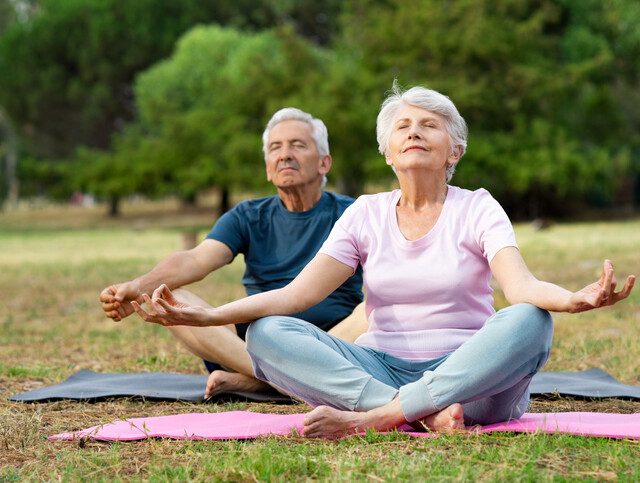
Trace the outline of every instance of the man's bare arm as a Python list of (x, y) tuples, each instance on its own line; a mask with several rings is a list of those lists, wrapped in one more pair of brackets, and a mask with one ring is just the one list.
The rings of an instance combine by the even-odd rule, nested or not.
[(152, 293), (154, 289), (163, 284), (173, 289), (201, 280), (207, 275), (232, 261), (233, 255), (228, 246), (216, 240), (207, 239), (192, 249), (173, 253), (159, 263), (150, 271), (133, 280), (107, 287), (99, 294), (103, 310), (108, 317), (118, 321), (134, 312), (130, 302), (136, 300), (141, 303), (143, 293)]

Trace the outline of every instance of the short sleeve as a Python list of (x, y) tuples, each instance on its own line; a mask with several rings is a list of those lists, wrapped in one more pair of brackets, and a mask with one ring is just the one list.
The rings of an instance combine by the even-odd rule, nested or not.
[(515, 235), (512, 225), (506, 213), (499, 203), (485, 190), (482, 189), (478, 191), (478, 198), (475, 203), (474, 218), (476, 238), (481, 249), (486, 259), (491, 262), (494, 256), (503, 248), (510, 246), (517, 247)]
[(206, 238), (216, 240), (221, 242), (228, 246), (232, 252), (234, 257), (239, 253), (246, 253), (246, 241), (243, 218), (239, 212), (239, 205), (222, 215), (213, 226)]
[(359, 197), (355, 202), (348, 207), (336, 222), (328, 237), (318, 252), (328, 255), (342, 263), (350, 267), (355, 271), (361, 259), (358, 247), (358, 235), (363, 222), (364, 204)]

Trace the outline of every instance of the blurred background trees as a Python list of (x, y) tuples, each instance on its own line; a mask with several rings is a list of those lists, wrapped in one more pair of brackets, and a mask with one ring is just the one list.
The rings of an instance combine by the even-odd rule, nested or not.
[[(395, 77), (404, 86), (423, 84), (451, 96), (470, 126), (469, 149), (456, 172), (454, 183), (467, 188), (487, 187), (515, 218), (571, 215), (593, 208), (634, 208), (640, 201), (640, 4), (634, 0), (415, 0), (325, 0), (321, 1), (255, 0), (139, 0), (131, 3), (114, 0), (0, 0), (0, 119), (0, 153), (5, 181), (11, 168), (9, 150), (15, 153), (22, 196), (39, 194), (63, 199), (79, 189), (110, 201), (110, 211), (116, 215), (120, 198), (136, 193), (152, 197), (177, 196), (186, 204), (194, 203), (201, 192), (217, 187), (221, 209), (228, 208), (230, 192), (240, 189), (265, 190), (260, 135), (273, 110), (292, 104), (323, 118), (329, 129), (334, 165), (329, 181), (339, 190), (357, 196), (368, 183), (387, 182), (393, 175), (376, 151), (375, 122), (378, 107)], [(9, 197), (9, 182), (4, 181), (0, 194)]]

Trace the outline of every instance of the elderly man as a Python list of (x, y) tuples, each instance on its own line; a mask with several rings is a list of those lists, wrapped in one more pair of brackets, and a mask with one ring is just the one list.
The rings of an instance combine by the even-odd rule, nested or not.
[[(328, 235), (336, 221), (354, 199), (322, 190), (333, 161), (329, 152), (327, 129), (323, 122), (298, 109), (286, 108), (274, 113), (263, 134), (263, 144), (267, 178), (277, 188), (277, 195), (241, 202), (217, 221), (204, 241), (194, 248), (172, 254), (147, 273), (131, 281), (110, 286), (101, 291), (100, 300), (106, 316), (118, 322), (133, 313), (131, 301), (143, 302), (142, 294), (150, 293), (162, 283), (173, 289), (177, 299), (189, 305), (210, 306), (204, 300), (181, 287), (200, 280), (210, 273), (231, 262), (238, 253), (244, 254), (246, 266), (243, 281), (247, 294), (251, 295), (287, 285), (314, 256)], [(173, 326), (168, 328), (192, 353), (203, 359), (210, 374), (205, 392), (206, 396), (229, 390), (260, 390), (266, 388), (266, 384), (256, 379), (244, 339), (248, 324), (234, 325), (230, 320), (230, 325), (214, 327)], [(356, 315), (346, 319), (362, 300), (362, 278), (360, 269), (325, 300), (296, 316), (350, 342), (366, 329), (364, 318)]]

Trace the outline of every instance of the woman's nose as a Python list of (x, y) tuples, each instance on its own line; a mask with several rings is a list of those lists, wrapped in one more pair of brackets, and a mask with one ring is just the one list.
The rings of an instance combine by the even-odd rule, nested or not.
[(419, 138), (421, 137), (420, 133), (417, 127), (415, 126), (410, 126), (409, 130), (408, 131), (408, 136), (410, 139), (414, 139)]

